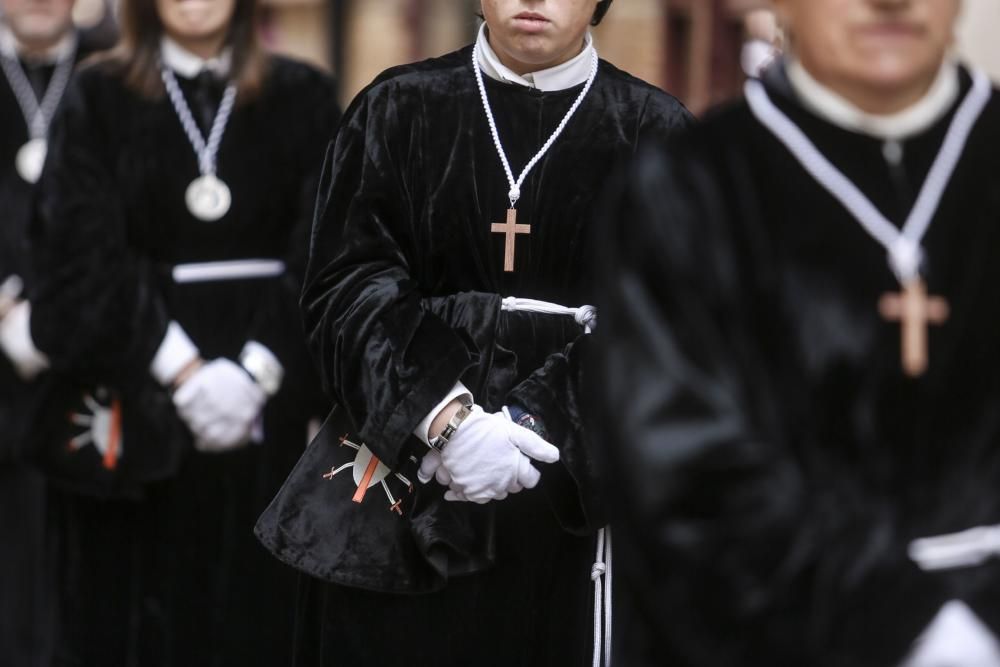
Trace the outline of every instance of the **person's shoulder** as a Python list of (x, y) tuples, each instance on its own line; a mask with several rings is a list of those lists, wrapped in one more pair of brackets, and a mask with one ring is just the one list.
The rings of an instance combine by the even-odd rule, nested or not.
[(114, 53), (97, 53), (86, 58), (78, 66), (72, 80), (71, 89), (87, 98), (117, 98), (131, 95), (125, 81), (127, 70), (126, 63)]
[(450, 86), (456, 79), (461, 80), (469, 77), (463, 76), (471, 70), (471, 46), (441, 56), (390, 68), (384, 71), (359, 93), (356, 100), (368, 100), (415, 91), (425, 94), (438, 90), (445, 94), (450, 90), (454, 92)]
[(444, 78), (460, 75), (471, 67), (472, 45), (456, 51), (440, 56), (389, 68), (378, 75), (363, 93), (383, 89), (387, 87), (421, 87)]
[(268, 56), (267, 69), (267, 84), (283, 92), (290, 89), (303, 90), (312, 90), (316, 88), (334, 88), (335, 82), (332, 76), (318, 67), (301, 60), (282, 55), (274, 54)]
[(600, 76), (604, 79), (606, 87), (619, 93), (634, 98), (641, 99), (660, 113), (668, 116), (691, 121), (693, 117), (681, 100), (659, 87), (621, 69), (609, 62), (602, 59), (600, 63)]
[(672, 134), (668, 140), (648, 142), (639, 151), (636, 162), (644, 165), (640, 168), (647, 173), (663, 170), (685, 180), (684, 174), (699, 173), (703, 175), (714, 174), (721, 176), (735, 165), (753, 161), (761, 132), (744, 100), (736, 99), (709, 110), (695, 123), (686, 128), (683, 132)]
[(462, 49), (442, 56), (390, 68), (384, 71), (356, 95), (344, 114), (346, 118), (360, 119), (366, 116), (370, 108), (384, 106), (406, 104), (407, 100), (418, 97), (426, 105), (430, 97), (438, 95), (445, 99), (453, 99), (455, 94), (471, 82), (471, 45)]

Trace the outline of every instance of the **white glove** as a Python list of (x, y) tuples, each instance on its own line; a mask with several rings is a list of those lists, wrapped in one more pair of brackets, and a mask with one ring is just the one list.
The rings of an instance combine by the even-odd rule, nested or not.
[(34, 379), (43, 371), (49, 368), (49, 359), (35, 347), (30, 332), (30, 325), (31, 307), (28, 301), (20, 301), (10, 309), (0, 322), (0, 347), (13, 364), (18, 375), (25, 381), (30, 381)]
[(918, 639), (912, 655), (904, 663), (903, 667), (1000, 667), (1000, 643), (997, 638), (966, 604), (954, 600), (945, 604), (930, 625)]
[[(429, 483), (432, 479), (436, 479), (439, 484), (446, 487), (451, 487), (452, 483), (451, 474), (441, 462), (441, 454), (436, 450), (431, 450), (423, 457), (418, 473), (418, 479), (425, 484)], [(509, 494), (515, 494), (521, 492), (525, 488), (519, 479), (515, 479), (505, 494), (501, 494), (494, 500), (502, 500)], [(445, 495), (447, 500), (460, 501), (469, 501), (463, 493), (451, 488)], [(525, 471), (530, 479), (539, 473), (530, 465)], [(533, 482), (532, 487), (537, 483)]]
[(191, 375), (174, 393), (173, 400), (179, 414), (194, 435), (196, 449), (205, 452), (223, 452), (243, 446), (249, 441), (255, 421), (266, 401), (266, 394), (241, 367), (228, 359), (220, 358), (205, 364)]
[[(450, 489), (445, 495), (446, 500), (475, 502), (481, 504), (506, 498), (509, 493), (535, 487), (540, 480), (540, 473), (532, 464), (532, 459), (546, 463), (553, 463), (559, 460), (559, 450), (529, 430), (515, 424), (503, 413), (487, 414), (478, 406), (473, 406), (472, 411), (440, 454), (440, 464), (433, 474), (440, 480), (450, 478)], [(421, 478), (429, 481), (428, 470), (434, 467), (434, 459), (425, 457)]]

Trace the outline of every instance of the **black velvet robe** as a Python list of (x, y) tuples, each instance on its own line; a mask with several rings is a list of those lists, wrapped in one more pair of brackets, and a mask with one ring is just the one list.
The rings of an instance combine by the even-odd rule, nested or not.
[[(0, 663), (8, 667), (41, 667), (49, 664), (53, 630), (48, 542), (45, 535), (46, 493), (42, 475), (28, 464), (37, 443), (35, 435), (39, 413), (52, 390), (52, 381), (47, 373), (29, 384), (20, 379), (6, 355), (0, 353), (0, 478), (0, 639)], [(16, 169), (16, 154), (29, 139), (28, 127), (7, 78), (0, 73), (0, 241), (0, 282), (13, 274), (19, 276), (25, 285), (24, 297), (30, 298), (34, 285), (28, 245), (28, 238), (35, 187), (21, 178)], [(54, 65), (26, 65), (29, 79), (37, 78), (40, 90), (47, 86), (55, 69)], [(81, 35), (77, 51), (77, 62), (101, 46), (87, 35)]]
[[(448, 56), (387, 71), (355, 100), (328, 155), (303, 302), (311, 346), (338, 407), (258, 526), (258, 535), (279, 557), (320, 580), (305, 581), (296, 665), (318, 666), (363, 660), (374, 665), (579, 664), (590, 652), (590, 576), (594, 532), (604, 521), (575, 397), (580, 382), (573, 359), (587, 344), (582, 328), (569, 317), (501, 312), (501, 296), (529, 297), (575, 307), (593, 301), (591, 233), (596, 223), (594, 207), (611, 164), (630, 158), (642, 141), (664, 138), (689, 121), (688, 112), (673, 98), (602, 61), (595, 85), (557, 142), (527, 178), (518, 207), (518, 223), (532, 225), (532, 234), (517, 238), (516, 272), (503, 272), (504, 237), (490, 232), (491, 224), (505, 219), (509, 186), (490, 135), (467, 48)], [(563, 461), (544, 468), (540, 487), (487, 506), (444, 502), (442, 486), (415, 482), (415, 464), (427, 449), (411, 432), (459, 379), (488, 412), (516, 403), (542, 418)], [(486, 85), (504, 147), (516, 172), (523, 168), (560, 122), (582, 88), (545, 93), (487, 79)], [(357, 486), (348, 473), (327, 481), (322, 475), (355, 456), (337, 443), (345, 433), (417, 486), (390, 477), (389, 494), (403, 502), (397, 514), (377, 486), (359, 503), (350, 502)]]
[[(1000, 522), (1000, 187), (1000, 101), (994, 96), (976, 126), (927, 235), (924, 271), (931, 294), (946, 297), (952, 309), (948, 323), (930, 329), (928, 373), (914, 380), (901, 371), (899, 324), (882, 320), (877, 307), (883, 293), (900, 291), (883, 249), (798, 163), (742, 102), (717, 113), (666, 153), (650, 153), (633, 169), (613, 217), (627, 222), (606, 238), (610, 264), (596, 349), (603, 377), (595, 404), (605, 418), (605, 450), (619, 511), (615, 535), (620, 609), (619, 664), (694, 667), (738, 664), (879, 667), (898, 665), (945, 600), (963, 599), (994, 628), (1000, 628), (1000, 569), (995, 564), (942, 574), (926, 574), (906, 557), (910, 540)], [(770, 95), (831, 161), (896, 225), (907, 217), (955, 112), (904, 142), (902, 163), (893, 167), (883, 155), (883, 142), (829, 125), (803, 108), (778, 67), (766, 82)], [(970, 78), (962, 72), (962, 96), (970, 90)]]
[[(237, 102), (221, 145), (217, 172), (233, 191), (233, 208), (216, 223), (199, 222), (187, 211), (183, 192), (198, 174), (196, 156), (168, 99), (144, 99), (125, 86), (118, 64), (104, 63), (81, 71), (54, 126), (51, 168), (43, 175), (41, 212), (36, 249), (41, 279), (33, 326), (34, 337), (59, 372), (79, 382), (104, 384), (121, 397), (124, 412), (122, 474), (141, 473), (128, 479), (129, 498), (91, 498), (73, 491), (54, 495), (59, 514), (62, 630), (57, 664), (169, 666), (236, 664), (271, 666), (289, 664), (295, 577), (275, 564), (252, 538), (252, 525), (305, 446), (307, 419), (320, 412), (318, 384), (308, 362), (297, 302), (307, 252), (309, 224), (324, 150), (339, 120), (332, 81), (309, 66), (271, 57), (260, 95)], [(267, 345), (285, 367), (284, 385), (263, 410), (263, 443), (220, 455), (196, 454), (167, 394), (150, 377), (150, 364), (171, 319), (180, 323), (206, 358), (236, 358), (247, 339)], [(288, 268), (282, 277), (175, 284), (170, 269), (177, 264), (247, 258), (281, 258)], [(126, 463), (159, 461), (165, 443), (175, 448), (164, 466), (144, 470)], [(122, 490), (115, 476), (92, 489), (78, 484), (75, 489), (107, 494)], [(178, 77), (189, 100), (195, 83)]]

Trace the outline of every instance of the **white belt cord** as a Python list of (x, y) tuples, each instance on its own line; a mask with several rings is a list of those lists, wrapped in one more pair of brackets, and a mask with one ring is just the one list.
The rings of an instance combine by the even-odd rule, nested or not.
[(611, 667), (612, 637), (612, 551), (610, 526), (598, 530), (596, 556), (591, 572), (591, 578), (594, 583), (594, 636), (593, 667)]
[(597, 318), (597, 310), (594, 306), (586, 305), (576, 308), (567, 307), (552, 303), (530, 299), (524, 299), (513, 297), (508, 297), (502, 300), (502, 312), (532, 312), (546, 314), (572, 316), (578, 324), (584, 327), (585, 333), (590, 334), (596, 328)]
[(977, 566), (992, 558), (1000, 556), (1000, 526), (982, 526), (955, 533), (918, 539), (911, 542), (908, 551), (909, 557), (923, 570), (930, 571), (954, 569)]
[[(611, 667), (613, 610), (612, 603), (612, 547), (610, 526), (598, 530), (595, 561), (591, 571), (591, 577), (594, 587), (594, 622), (593, 667)], [(509, 297), (503, 299), (501, 308), (502, 312), (530, 312), (573, 317), (578, 324), (583, 327), (586, 334), (592, 333), (597, 323), (597, 309), (593, 306), (588, 305), (572, 308), (538, 300)]]
[(243, 259), (237, 260), (182, 264), (173, 267), (172, 274), (174, 282), (181, 284), (246, 279), (268, 278), (282, 275), (286, 269), (285, 263), (281, 260), (269, 259)]

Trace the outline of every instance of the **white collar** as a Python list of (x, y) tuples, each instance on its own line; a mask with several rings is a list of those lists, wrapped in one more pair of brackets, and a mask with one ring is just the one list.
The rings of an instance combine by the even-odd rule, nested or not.
[[(73, 55), (77, 46), (77, 33), (71, 29), (54, 45), (38, 56), (32, 56), (31, 60), (51, 64), (60, 62)], [(0, 23), (0, 54), (12, 58), (20, 58), (23, 49), (10, 27), (5, 23)]]
[(165, 34), (161, 39), (161, 57), (165, 65), (184, 78), (191, 79), (196, 77), (203, 71), (209, 71), (221, 77), (228, 77), (232, 64), (232, 47), (225, 47), (218, 56), (207, 60), (185, 49)]
[(590, 77), (592, 56), (595, 50), (592, 35), (587, 31), (584, 47), (580, 54), (566, 62), (551, 68), (521, 75), (514, 72), (503, 64), (489, 43), (484, 22), (480, 29), (475, 46), (482, 71), (492, 79), (536, 89), (546, 92), (568, 89), (585, 83)]
[(902, 140), (925, 131), (947, 114), (959, 95), (960, 89), (957, 63), (950, 59), (946, 60), (930, 89), (924, 97), (903, 111), (888, 115), (878, 115), (867, 113), (819, 82), (795, 59), (790, 59), (787, 66), (787, 73), (792, 86), (807, 108), (826, 120), (842, 128), (884, 140)]

